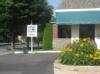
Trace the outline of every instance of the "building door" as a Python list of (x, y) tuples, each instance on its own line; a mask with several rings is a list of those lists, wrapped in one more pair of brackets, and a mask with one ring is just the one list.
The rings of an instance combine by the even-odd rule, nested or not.
[(80, 38), (89, 38), (93, 40), (94, 40), (95, 34), (95, 25), (91, 24), (83, 25), (81, 23), (79, 30), (80, 28), (80, 30), (79, 34)]

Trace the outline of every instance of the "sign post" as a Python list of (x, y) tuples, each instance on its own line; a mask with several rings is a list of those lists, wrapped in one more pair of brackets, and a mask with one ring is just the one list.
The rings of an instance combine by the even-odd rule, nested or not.
[(33, 37), (31, 37), (31, 52), (33, 52)]
[(33, 52), (33, 37), (37, 37), (37, 25), (34, 25), (30, 24), (32, 25), (27, 25), (27, 37), (31, 37), (31, 52)]

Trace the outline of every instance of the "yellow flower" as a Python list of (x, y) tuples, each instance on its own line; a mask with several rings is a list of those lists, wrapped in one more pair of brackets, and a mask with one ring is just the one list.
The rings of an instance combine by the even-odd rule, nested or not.
[(85, 38), (82, 40), (86, 42), (88, 40)]
[(100, 60), (100, 57), (98, 57), (98, 60)]
[(66, 52), (71, 51), (73, 50), (70, 48), (63, 48), (62, 51)]
[(100, 55), (100, 51), (99, 52), (98, 50), (94, 53)]
[(95, 54), (90, 54), (89, 57), (94, 60), (100, 60), (100, 56)]
[(65, 48), (63, 48), (62, 51), (66, 52), (68, 50)]
[(93, 57), (93, 60), (100, 60), (100, 57)]
[(99, 58), (97, 57), (93, 57), (94, 60), (97, 60)]
[(80, 44), (80, 47), (83, 47), (84, 45), (84, 43)]
[(69, 51), (72, 51), (72, 49), (69, 49)]

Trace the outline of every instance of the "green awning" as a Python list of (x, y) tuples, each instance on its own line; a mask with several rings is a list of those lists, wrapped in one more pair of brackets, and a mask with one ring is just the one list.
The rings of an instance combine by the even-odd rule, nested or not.
[(83, 10), (85, 11), (74, 11), (76, 10), (72, 11), (69, 11), (65, 10), (67, 11), (63, 11), (59, 12), (61, 11), (56, 11), (56, 23), (59, 24), (100, 24), (100, 10), (96, 10), (94, 11), (95, 10), (87, 11)]

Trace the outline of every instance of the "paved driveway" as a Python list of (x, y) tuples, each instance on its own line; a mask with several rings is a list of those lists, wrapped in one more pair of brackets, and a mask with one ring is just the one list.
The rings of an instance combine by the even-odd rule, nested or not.
[(40, 53), (36, 54), (24, 54), (12, 55), (0, 56), (0, 74), (54, 74), (54, 67), (53, 63), (56, 58), (57, 58), (57, 54), (53, 53)]

